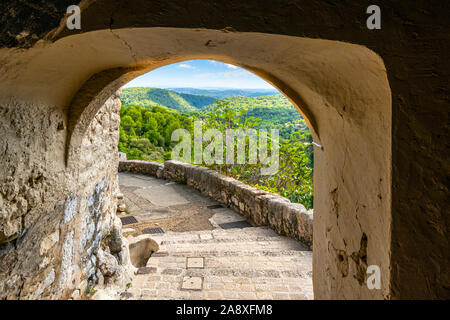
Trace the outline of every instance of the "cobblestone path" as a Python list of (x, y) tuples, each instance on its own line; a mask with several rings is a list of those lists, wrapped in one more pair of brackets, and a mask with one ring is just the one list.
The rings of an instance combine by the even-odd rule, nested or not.
[[(313, 299), (312, 282), (312, 252), (295, 240), (278, 235), (269, 228), (252, 226), (241, 216), (228, 208), (222, 208), (214, 201), (203, 196), (188, 186), (175, 184), (149, 177), (120, 173), (121, 188), (130, 211), (128, 215), (134, 215), (138, 222), (133, 225), (124, 225), (124, 230), (135, 236), (143, 231), (139, 224), (152, 225), (152, 209), (156, 220), (161, 227), (165, 225), (170, 229), (163, 232), (138, 237), (149, 237), (158, 243), (159, 248), (149, 259), (145, 267), (140, 267), (127, 289), (120, 294), (123, 299)], [(197, 215), (206, 215), (195, 219), (207, 219), (210, 223), (207, 229), (182, 232), (183, 222), (176, 225), (177, 232), (170, 231), (171, 225), (165, 224), (164, 219), (177, 219), (183, 221), (183, 213), (190, 215), (193, 211)], [(192, 225), (186, 222), (188, 229), (192, 229)]]

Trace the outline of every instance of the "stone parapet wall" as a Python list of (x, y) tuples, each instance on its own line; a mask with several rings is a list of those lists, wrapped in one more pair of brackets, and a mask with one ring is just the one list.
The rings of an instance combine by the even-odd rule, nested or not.
[(307, 210), (303, 205), (291, 202), (287, 199), (278, 195), (250, 186), (233, 178), (222, 175), (212, 170), (202, 167), (171, 160), (164, 163), (160, 163), (137, 160), (120, 161), (119, 171), (126, 172), (131, 172), (150, 175), (188, 185), (223, 204), (230, 207), (257, 225), (270, 227), (279, 234), (288, 236), (301, 242), (312, 250), (313, 218), (312, 210)]
[(164, 164), (160, 163), (140, 160), (120, 160), (118, 170), (120, 172), (131, 172), (155, 176), (162, 178), (164, 168)]

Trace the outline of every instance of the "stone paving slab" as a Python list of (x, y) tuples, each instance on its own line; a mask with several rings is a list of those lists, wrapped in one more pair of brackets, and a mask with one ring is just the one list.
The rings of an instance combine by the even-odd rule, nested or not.
[(204, 258), (202, 257), (187, 257), (186, 268), (189, 269), (200, 269), (204, 268)]
[(183, 278), (181, 288), (183, 290), (202, 290), (203, 281), (203, 277), (187, 276)]
[(156, 206), (167, 207), (174, 205), (179, 205), (188, 204), (191, 202), (187, 195), (182, 192), (182, 188), (178, 188), (177, 189), (178, 185), (171, 185), (167, 186), (162, 186), (152, 189), (150, 193), (148, 189), (141, 189), (136, 191), (135, 194), (143, 198), (148, 200)]
[(167, 181), (158, 179), (154, 179), (154, 178), (146, 175), (129, 173), (118, 173), (120, 186), (143, 188), (146, 188), (163, 185), (167, 183)]
[(222, 208), (218, 209), (214, 209), (214, 215), (209, 219), (213, 225), (217, 228), (221, 228), (218, 226), (221, 224), (235, 222), (242, 221), (246, 221), (246, 219), (242, 216), (231, 209), (229, 208)]

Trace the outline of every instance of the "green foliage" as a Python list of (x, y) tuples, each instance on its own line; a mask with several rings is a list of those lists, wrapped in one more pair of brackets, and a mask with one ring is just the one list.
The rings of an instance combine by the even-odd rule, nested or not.
[[(280, 131), (280, 136), (288, 139), (291, 133), (302, 130), (308, 130), (305, 122), (296, 108), (283, 95), (279, 94), (277, 95), (271, 95), (255, 97), (231, 97), (220, 100), (223, 102), (227, 102), (232, 109), (237, 111), (246, 111), (242, 116), (262, 119), (258, 123), (257, 128), (261, 128), (270, 129), (275, 128)], [(207, 112), (213, 111), (216, 105), (209, 105), (202, 108), (202, 111)]]
[[(281, 195), (296, 203), (301, 203), (308, 209), (313, 208), (313, 149), (311, 145), (312, 138), (303, 119), (296, 119), (296, 123), (301, 124), (295, 128), (306, 128), (290, 133), (287, 139), (281, 137), (279, 153), (279, 169), (276, 174), (268, 176), (260, 175), (261, 163), (253, 164), (246, 163), (242, 164), (215, 164), (207, 166), (210, 168), (262, 189)], [(233, 104), (234, 99), (224, 99), (216, 102), (214, 106), (208, 108), (209, 112), (201, 114), (205, 121), (204, 129), (215, 128), (222, 132), (228, 129), (240, 129), (244, 130), (256, 128), (260, 128), (263, 120), (249, 115), (248, 109), (243, 106), (236, 108)], [(266, 117), (266, 128), (277, 128), (277, 117), (272, 117), (271, 123)], [(249, 147), (247, 138), (245, 157), (249, 157)], [(226, 154), (226, 144), (222, 154)], [(235, 158), (238, 151), (234, 150)], [(254, 111), (253, 106), (247, 106)], [(269, 101), (273, 100), (269, 96)]]
[(130, 106), (128, 107), (122, 106), (121, 111), (121, 122), (120, 126), (119, 151), (126, 153), (128, 159), (145, 160), (157, 161), (161, 162), (169, 159), (171, 149), (175, 143), (171, 143), (171, 132), (179, 128), (185, 128), (192, 131), (193, 125), (191, 119), (168, 109), (156, 106), (150, 109), (137, 106)]
[(185, 99), (188, 103), (198, 109), (202, 108), (203, 107), (214, 103), (217, 99), (214, 97), (204, 96), (200, 95), (196, 95), (184, 93), (178, 93), (181, 97)]
[(292, 133), (289, 139), (284, 140), (280, 145), (280, 163), (278, 172), (274, 175), (267, 177), (260, 177), (255, 186), (260, 187), (271, 192), (277, 193), (287, 198), (296, 203), (302, 203), (308, 209), (313, 208), (313, 161), (312, 157), (313, 148), (310, 143), (311, 139), (310, 133), (306, 131)]
[[(304, 120), (292, 104), (283, 95), (277, 95), (253, 97), (230, 97), (215, 102), (195, 112), (181, 108), (181, 113), (161, 106), (157, 106), (155, 100), (169, 102), (161, 97), (168, 97), (165, 93), (156, 99), (157, 94), (149, 88), (130, 88), (136, 89), (131, 100), (131, 95), (122, 95), (123, 105), (121, 112), (119, 151), (127, 153), (128, 159), (139, 159), (163, 162), (170, 159), (172, 148), (179, 142), (171, 142), (171, 136), (173, 131), (179, 128), (187, 129), (193, 139), (193, 122), (197, 119), (203, 120), (203, 127), (204, 131), (211, 128), (224, 132), (228, 129), (280, 129), (279, 171), (274, 175), (266, 176), (260, 174), (261, 164), (249, 164), (247, 160), (244, 164), (216, 164), (204, 165), (210, 168), (262, 189), (279, 194), (288, 198), (293, 202), (302, 203), (308, 209), (313, 207), (313, 149), (311, 145), (312, 138)], [(193, 104), (200, 105), (207, 101), (204, 97), (184, 99), (180, 96), (183, 100)], [(246, 143), (245, 157), (249, 158), (248, 137)], [(226, 153), (226, 144), (224, 140), (223, 153), (225, 159)], [(139, 105), (127, 105), (132, 101)], [(238, 150), (233, 150), (236, 159)], [(124, 93), (133, 91), (125, 88)], [(152, 97), (151, 104), (149, 98), (150, 92)], [(139, 100), (141, 96), (147, 99)]]

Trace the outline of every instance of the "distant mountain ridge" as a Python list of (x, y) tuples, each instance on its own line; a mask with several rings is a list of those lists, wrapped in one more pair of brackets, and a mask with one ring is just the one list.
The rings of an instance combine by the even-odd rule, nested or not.
[(133, 88), (125, 88), (123, 89), (121, 98), (123, 106), (138, 105), (142, 107), (147, 107), (161, 106), (177, 110), (181, 112), (188, 111), (195, 111), (205, 105), (213, 103), (216, 100), (208, 97), (185, 95), (181, 95), (174, 91), (165, 89), (140, 87)]
[(194, 112), (206, 106), (211, 105), (217, 100), (233, 97), (256, 97), (276, 95), (280, 93), (276, 90), (268, 89), (208, 89), (186, 88), (163, 89), (159, 88), (139, 87), (123, 88), (121, 99), (124, 106), (137, 105), (149, 108), (156, 106), (160, 106), (164, 107), (182, 112)]
[(213, 104), (217, 99), (218, 98), (208, 96), (198, 95), (183, 93), (177, 93), (182, 97), (189, 103), (196, 108), (199, 109), (207, 105)]
[(213, 97), (217, 99), (223, 99), (223, 98), (240, 96), (245, 97), (255, 97), (269, 95), (273, 95), (280, 94), (280, 92), (274, 89), (225, 89), (213, 88), (209, 89), (205, 88), (171, 88), (169, 89), (178, 93), (183, 94), (199, 95), (204, 96)]

